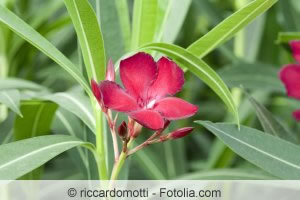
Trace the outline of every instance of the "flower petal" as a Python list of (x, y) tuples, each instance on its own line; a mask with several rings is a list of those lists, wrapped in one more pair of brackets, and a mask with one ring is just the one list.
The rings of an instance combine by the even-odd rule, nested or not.
[(151, 56), (151, 55), (144, 53), (138, 53), (133, 56), (121, 61), (120, 64), (120, 76), (124, 86), (126, 88), (127, 92), (133, 96), (137, 99), (142, 98), (140, 99), (145, 99), (147, 90), (148, 92), (148, 88), (153, 82), (156, 78), (157, 74), (157, 67), (155, 62)]
[(91, 85), (92, 91), (98, 102), (101, 104), (102, 100), (101, 94), (99, 88), (99, 87), (96, 81), (92, 79), (91, 81)]
[(158, 101), (154, 106), (154, 110), (158, 111), (159, 112), (163, 115), (163, 117), (169, 120), (175, 120), (187, 118), (193, 115), (198, 111), (198, 107), (183, 100), (178, 98), (172, 97), (167, 97), (169, 98), (164, 98)]
[(297, 62), (300, 62), (300, 40), (293, 40), (295, 41), (291, 41), (290, 44), (293, 54), (294, 57)]
[(293, 115), (296, 120), (300, 121), (300, 110), (295, 110), (297, 111), (293, 112)]
[(111, 81), (115, 81), (115, 70), (114, 65), (112, 59), (109, 59), (107, 66), (106, 77), (105, 79)]
[(149, 90), (148, 94), (150, 99), (154, 98), (158, 99), (167, 95), (173, 95), (180, 91), (184, 83), (184, 73), (182, 69), (174, 62), (170, 60), (165, 57), (163, 57), (157, 62), (158, 70), (158, 74), (157, 78), (153, 84), (149, 89)]
[(280, 78), (284, 84), (287, 90), (287, 95), (294, 98), (299, 99), (300, 99), (300, 65), (291, 64), (286, 66), (280, 71), (279, 75), (280, 77)]
[(137, 111), (129, 113), (130, 117), (137, 121), (139, 123), (147, 128), (154, 130), (158, 130), (163, 128), (164, 126), (164, 120), (161, 115), (157, 112), (152, 110), (140, 110), (138, 111)]
[(99, 86), (100, 91), (102, 95), (102, 98), (104, 106), (110, 109), (123, 112), (128, 112), (137, 110), (139, 108), (135, 99), (125, 92), (126, 91), (119, 86), (119, 85), (114, 82), (105, 80), (107, 81), (102, 81)]

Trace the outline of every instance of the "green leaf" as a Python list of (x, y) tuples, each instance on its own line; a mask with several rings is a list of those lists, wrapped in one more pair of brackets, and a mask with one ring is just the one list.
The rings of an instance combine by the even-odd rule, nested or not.
[[(21, 110), (24, 117), (16, 117), (14, 125), (14, 137), (16, 141), (45, 135), (50, 134), (50, 129), (55, 112), (57, 108), (57, 105), (51, 102), (41, 101), (24, 101), (21, 106)], [(43, 171), (43, 166), (25, 175), (20, 179), (25, 180), (39, 180)]]
[(19, 141), (3, 145), (0, 146), (0, 154), (1, 158), (0, 163), (0, 179), (5, 180), (12, 180), (16, 179), (40, 166), (46, 163), (46, 162), (67, 150), (77, 146), (84, 146), (92, 149), (94, 148), (92, 144), (83, 142), (76, 138), (69, 136), (58, 135), (54, 136), (41, 136)]
[(8, 26), (11, 30), (30, 43), (49, 57), (53, 60), (69, 73), (72, 77), (80, 83), (89, 95), (92, 96), (92, 93), (89, 85), (86, 81), (77, 67), (68, 59), (55, 47), (46, 39), (42, 36), (36, 31), (8, 9), (0, 5), (0, 22)]
[(158, 8), (158, 0), (135, 0), (134, 2), (133, 19), (132, 29), (131, 48), (132, 50), (136, 50), (139, 47), (154, 40), (157, 22)]
[(15, 114), (13, 113), (9, 113), (7, 117), (4, 121), (0, 123), (0, 144), (5, 144), (11, 142), (13, 138), (13, 127), (12, 129), (15, 119)]
[(105, 76), (105, 72), (106, 62), (104, 44), (99, 24), (95, 13), (88, 0), (64, 0), (65, 4), (67, 8), (75, 28), (80, 44), (83, 56), (89, 79), (93, 79), (96, 81), (104, 80)]
[(124, 44), (125, 52), (127, 52), (130, 50), (131, 32), (131, 26), (130, 21), (129, 10), (127, 2), (127, 0), (115, 0), (116, 7), (117, 9), (120, 26), (122, 36)]
[(280, 81), (278, 77), (278, 69), (270, 65), (259, 63), (254, 63), (252, 64), (239, 62), (239, 63), (232, 65), (226, 67), (218, 71), (218, 72), (226, 84), (230, 87), (238, 87), (242, 86), (247, 89), (261, 90), (265, 91), (285, 93), (285, 89), (283, 85)]
[[(80, 123), (79, 119), (71, 113), (65, 110), (66, 109), (59, 108), (61, 109), (57, 110), (55, 119), (52, 126), (52, 129), (55, 134), (59, 134), (63, 133), (80, 139), (84, 141), (87, 141), (86, 132), (82, 126), (82, 123)], [(88, 158), (88, 153), (86, 150), (79, 147), (78, 147), (67, 152), (71, 155), (70, 156), (74, 161), (74, 163), (85, 176), (85, 178), (91, 180), (90, 173), (91, 175), (90, 168), (90, 164)]]
[(190, 173), (176, 178), (176, 179), (183, 180), (268, 180), (277, 179), (276, 177), (268, 176), (267, 174), (263, 173), (260, 171), (251, 170), (233, 169), (219, 169), (215, 170), (211, 170), (207, 171)]
[(297, 138), (283, 126), (281, 122), (273, 116), (271, 112), (269, 111), (261, 104), (248, 94), (246, 93), (248, 97), (248, 98), (255, 110), (258, 118), (265, 132), (281, 138), (285, 140), (289, 141), (293, 143), (298, 143)]
[(161, 43), (152, 43), (142, 47), (141, 50), (155, 50), (165, 54), (179, 62), (179, 67), (182, 63), (181, 67), (185, 67), (199, 78), (209, 86), (223, 101), (234, 115), (237, 122), (239, 124), (238, 112), (230, 92), (226, 85), (216, 72), (212, 69), (203, 61), (179, 46), (169, 44)]
[(33, 90), (38, 90), (47, 89), (42, 86), (30, 81), (16, 78), (7, 78), (5, 79), (0, 79), (0, 90), (5, 90), (18, 89), (22, 90), (26, 89)]
[[(192, 1), (190, 0), (181, 1), (175, 0), (168, 0), (167, 5), (167, 7), (163, 10), (164, 12), (164, 18), (162, 22), (161, 27), (157, 35), (157, 41), (160, 41), (168, 43), (173, 43), (177, 37), (180, 31), (185, 19), (190, 7)], [(162, 2), (164, 1), (158, 1), (160, 2), (158, 3)]]
[(92, 110), (91, 105), (88, 98), (84, 95), (79, 93), (71, 92), (60, 92), (62, 93), (57, 93), (49, 95), (42, 97), (43, 99), (48, 100), (54, 102), (59, 105), (59, 106), (72, 113), (81, 119), (90, 129), (92, 131), (95, 133), (96, 122), (95, 121)]
[(144, 172), (144, 173), (149, 175), (147, 176), (152, 179), (161, 180), (165, 180), (167, 177), (163, 174), (166, 174), (163, 172), (161, 167), (159, 167), (158, 163), (157, 163), (152, 160), (157, 160), (153, 154), (149, 149), (145, 149), (141, 151), (140, 151), (135, 154), (133, 158), (139, 165)]
[(103, 32), (103, 36), (106, 53), (107, 58), (111, 58), (113, 61), (117, 61), (124, 53), (124, 45), (121, 28), (119, 20), (122, 20), (118, 16), (116, 5), (121, 3), (123, 1), (117, 2), (120, 0), (109, 0), (111, 1), (103, 0), (97, 0), (96, 2), (98, 10), (100, 10), (100, 16), (101, 28)]
[(288, 43), (292, 40), (300, 40), (300, 33), (298, 32), (281, 32), (278, 34), (277, 43)]
[(20, 116), (22, 117), (22, 114), (19, 107), (20, 105), (20, 92), (17, 90), (1, 90), (0, 93), (0, 103), (4, 104), (5, 105)]
[(51, 102), (43, 101), (23, 101), (21, 104), (21, 111), (23, 115), (23, 117), (16, 117), (14, 127), (14, 135), (16, 140), (21, 140), (38, 136), (49, 134), (51, 125), (53, 118), (54, 115), (57, 108), (57, 105)]
[(208, 33), (204, 36), (189, 46), (187, 50), (192, 53), (196, 56), (202, 58), (212, 51), (218, 46), (231, 38), (240, 30), (246, 26), (253, 21), (256, 17), (260, 15), (266, 11), (279, 0), (255, 0), (250, 3), (233, 14), (227, 18)]
[(217, 136), (219, 138), (235, 152), (239, 155), (245, 159), (261, 168), (275, 176), (285, 179), (300, 179), (300, 160), (299, 156), (300, 151), (300, 147), (294, 144), (273, 136), (252, 128), (241, 126), (240, 131), (237, 129), (236, 125), (227, 123), (215, 123), (204, 121), (198, 121), (196, 122), (202, 125)]

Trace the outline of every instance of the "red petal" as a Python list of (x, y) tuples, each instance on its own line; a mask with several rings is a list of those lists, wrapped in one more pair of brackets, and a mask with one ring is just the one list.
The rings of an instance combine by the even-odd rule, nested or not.
[(113, 61), (110, 59), (107, 66), (106, 76), (106, 80), (113, 81), (115, 81), (115, 71)]
[(293, 54), (294, 57), (297, 62), (300, 62), (300, 41), (298, 40), (293, 40), (295, 41), (291, 41), (290, 44)]
[(176, 120), (180, 119), (187, 118), (193, 115), (198, 111), (198, 107), (183, 100), (178, 98), (172, 97), (167, 97), (169, 98), (164, 98), (159, 101), (155, 104), (154, 109), (155, 110), (161, 113), (163, 116), (164, 117), (169, 120)]
[(142, 98), (140, 99), (145, 99), (147, 90), (148, 92), (148, 88), (153, 82), (156, 78), (157, 74), (157, 67), (155, 62), (151, 56), (145, 53), (138, 53), (133, 56), (121, 61), (120, 64), (120, 76), (124, 86), (128, 92), (130, 94), (136, 98), (137, 99)]
[(280, 77), (280, 78), (286, 87), (288, 96), (298, 99), (300, 99), (300, 65), (291, 64), (286, 66), (280, 71), (279, 75)]
[(163, 57), (157, 62), (158, 70), (158, 74), (157, 78), (153, 84), (150, 88), (149, 93), (148, 93), (150, 98), (156, 98), (158, 99), (164, 96), (169, 95), (173, 95), (180, 91), (184, 83), (184, 73), (182, 69), (174, 62), (164, 57)]
[(295, 110), (297, 111), (293, 112), (293, 115), (296, 120), (300, 121), (300, 110)]
[(97, 83), (95, 80), (91, 80), (91, 85), (93, 93), (96, 98), (100, 104), (101, 106), (102, 99), (98, 84)]
[(102, 95), (103, 101), (104, 106), (110, 109), (123, 112), (128, 112), (137, 110), (139, 108), (135, 99), (125, 92), (119, 85), (114, 82), (110, 81), (102, 81), (99, 86), (100, 91)]
[(158, 112), (151, 110), (141, 110), (137, 111), (129, 113), (130, 117), (131, 117), (143, 126), (153, 130), (158, 130), (163, 128), (164, 126), (164, 121), (162, 117)]

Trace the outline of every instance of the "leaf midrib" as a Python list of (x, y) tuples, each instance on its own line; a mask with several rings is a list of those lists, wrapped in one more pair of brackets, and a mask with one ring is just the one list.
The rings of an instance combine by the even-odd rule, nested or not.
[(70, 145), (75, 144), (73, 145), (77, 144), (79, 145), (84, 143), (79, 141), (74, 142), (76, 141), (69, 142), (71, 141), (67, 142), (64, 142), (56, 144), (52, 144), (36, 150), (34, 151), (32, 151), (22, 156), (20, 156), (15, 159), (3, 164), (4, 165), (0, 165), (0, 171), (4, 169), (3, 168), (7, 167), (14, 164), (15, 163), (23, 160), (29, 157), (44, 151), (48, 151), (46, 150), (56, 147), (62, 146), (68, 144)]
[(290, 166), (299, 170), (300, 170), (300, 166), (297, 165), (286, 160), (276, 157), (276, 155), (273, 155), (258, 148), (257, 148), (254, 146), (245, 142), (244, 142), (241, 140), (228, 134), (225, 132), (207, 123), (205, 123), (205, 125), (211, 127), (209, 128), (215, 129), (215, 130), (220, 132), (226, 136), (242, 144), (247, 146), (252, 149), (261, 153), (274, 159), (278, 161), (286, 164)]

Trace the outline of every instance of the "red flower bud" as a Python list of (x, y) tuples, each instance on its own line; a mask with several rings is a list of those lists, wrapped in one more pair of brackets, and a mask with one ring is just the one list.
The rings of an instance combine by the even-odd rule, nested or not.
[(123, 121), (118, 128), (118, 133), (121, 138), (126, 138), (127, 136), (127, 125), (125, 121)]
[(184, 137), (193, 131), (194, 128), (192, 127), (184, 127), (186, 128), (181, 128), (176, 130), (171, 133), (170, 134), (170, 138), (174, 139), (178, 139)]
[(110, 59), (107, 66), (106, 76), (106, 80), (113, 81), (114, 83), (115, 79), (115, 71), (113, 61)]

